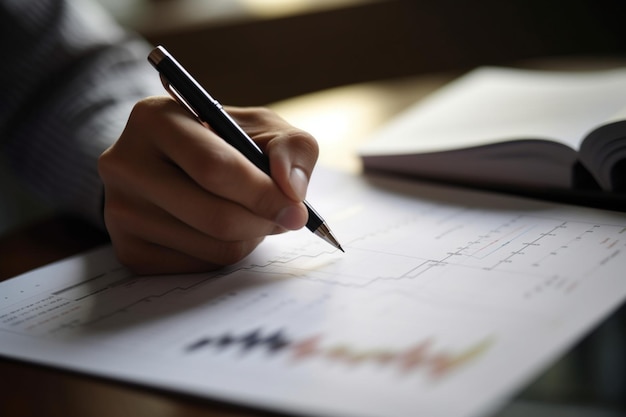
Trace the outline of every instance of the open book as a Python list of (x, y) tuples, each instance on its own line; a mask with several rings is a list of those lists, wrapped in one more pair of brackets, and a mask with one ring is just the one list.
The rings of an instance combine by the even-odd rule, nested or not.
[(546, 194), (598, 190), (594, 195), (626, 196), (626, 83), (626, 68), (586, 72), (562, 72), (484, 67), (474, 70), (446, 86), (408, 110), (379, 131), (359, 150), (366, 169), (379, 170), (485, 188)]

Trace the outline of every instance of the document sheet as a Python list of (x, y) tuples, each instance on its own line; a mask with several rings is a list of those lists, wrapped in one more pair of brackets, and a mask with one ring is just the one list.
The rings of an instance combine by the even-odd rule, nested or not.
[(323, 215), (347, 252), (341, 253), (306, 230), (270, 237), (244, 261), (216, 272), (176, 276), (135, 276), (118, 264), (109, 246), (0, 282), (0, 355), (133, 383), (295, 415), (324, 416), (483, 416), (494, 412), (603, 319), (626, 298), (626, 215), (469, 191), (319, 171), (312, 181), (309, 199)]

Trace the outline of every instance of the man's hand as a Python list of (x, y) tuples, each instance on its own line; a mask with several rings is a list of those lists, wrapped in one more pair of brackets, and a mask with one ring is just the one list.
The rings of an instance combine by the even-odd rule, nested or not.
[(227, 108), (228, 112), (263, 150), (270, 159), (272, 179), (212, 131), (201, 125), (170, 97), (151, 97), (137, 103), (119, 140), (101, 155), (98, 168), (105, 188), (104, 218), (116, 253), (121, 262), (137, 273), (144, 274), (192, 272), (213, 269), (239, 261), (246, 256), (268, 235), (301, 228), (307, 223), (308, 215), (303, 203), (309, 179), (318, 155), (318, 145), (310, 135), (293, 127), (271, 111), (261, 108)]

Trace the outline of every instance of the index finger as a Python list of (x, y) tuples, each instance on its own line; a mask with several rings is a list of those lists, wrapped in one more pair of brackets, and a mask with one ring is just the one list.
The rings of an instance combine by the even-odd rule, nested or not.
[(228, 112), (264, 151), (270, 160), (270, 167), (273, 179), (279, 186), (284, 193), (295, 201), (304, 201), (306, 194), (306, 189), (319, 154), (319, 148), (316, 140), (308, 133), (291, 125), (274, 112), (265, 108), (247, 108), (227, 107)]
[(160, 104), (165, 105), (165, 120), (161, 125), (156, 144), (160, 153), (179, 167), (195, 182), (208, 192), (239, 204), (261, 217), (274, 221), (287, 229), (294, 229), (304, 226), (308, 217), (304, 206), (284, 193), (278, 185), (264, 172), (249, 161), (238, 151), (213, 132), (195, 121), (173, 99)]

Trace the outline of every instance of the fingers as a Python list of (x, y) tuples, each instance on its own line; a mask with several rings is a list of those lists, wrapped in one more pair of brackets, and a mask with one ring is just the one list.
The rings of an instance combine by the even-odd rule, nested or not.
[(302, 227), (309, 216), (302, 202), (317, 155), (316, 141), (307, 134), (294, 128), (268, 110), (229, 108), (231, 114), (269, 154), (272, 178), (265, 174), (225, 141), (190, 117), (177, 103), (166, 97), (154, 97), (139, 102), (135, 107), (121, 136), (115, 144), (102, 154), (99, 161), (99, 170), (105, 189), (105, 219), (116, 253), (122, 262), (138, 273), (167, 273), (206, 270), (236, 262), (246, 256), (268, 235)]
[(256, 142), (260, 145), (269, 158), (273, 180), (287, 196), (295, 201), (301, 201), (305, 199), (308, 183), (319, 154), (319, 149), (316, 140), (309, 134), (290, 125), (276, 114), (267, 109), (259, 108), (239, 108), (229, 107), (225, 108), (229, 113), (252, 138)]
[[(196, 272), (215, 269), (238, 261), (245, 257), (263, 240), (262, 236), (244, 240), (222, 241), (188, 226), (156, 207), (142, 207), (125, 204), (110, 204), (106, 213), (110, 236), (116, 244), (115, 249), (120, 261), (135, 272), (140, 274)], [(111, 216), (115, 217), (115, 222), (108, 222)], [(124, 201), (119, 198), (112, 201)]]
[[(147, 159), (139, 166), (128, 160), (126, 171), (116, 170), (107, 176), (110, 185), (114, 180), (119, 184), (116, 190), (111, 186), (106, 201), (106, 212), (109, 216), (116, 215), (124, 220), (125, 210), (147, 213), (163, 211), (185, 225), (224, 242), (250, 239), (276, 233), (277, 223), (260, 216), (241, 205), (208, 192), (193, 181), (178, 167), (161, 159)], [(123, 201), (122, 207), (118, 209), (114, 204), (118, 201)], [(158, 228), (158, 223), (154, 221), (154, 226)], [(117, 157), (118, 161), (123, 157)]]
[[(161, 154), (166, 156), (204, 190), (223, 199), (237, 203), (258, 215), (291, 230), (301, 228), (307, 219), (306, 210), (302, 204), (296, 204), (303, 200), (286, 194), (281, 187), (276, 187), (277, 182), (268, 176), (213, 132), (194, 121), (174, 103), (163, 103), (174, 106), (169, 124), (164, 124), (159, 140), (155, 144)], [(265, 124), (264, 129), (276, 129), (270, 124)]]

